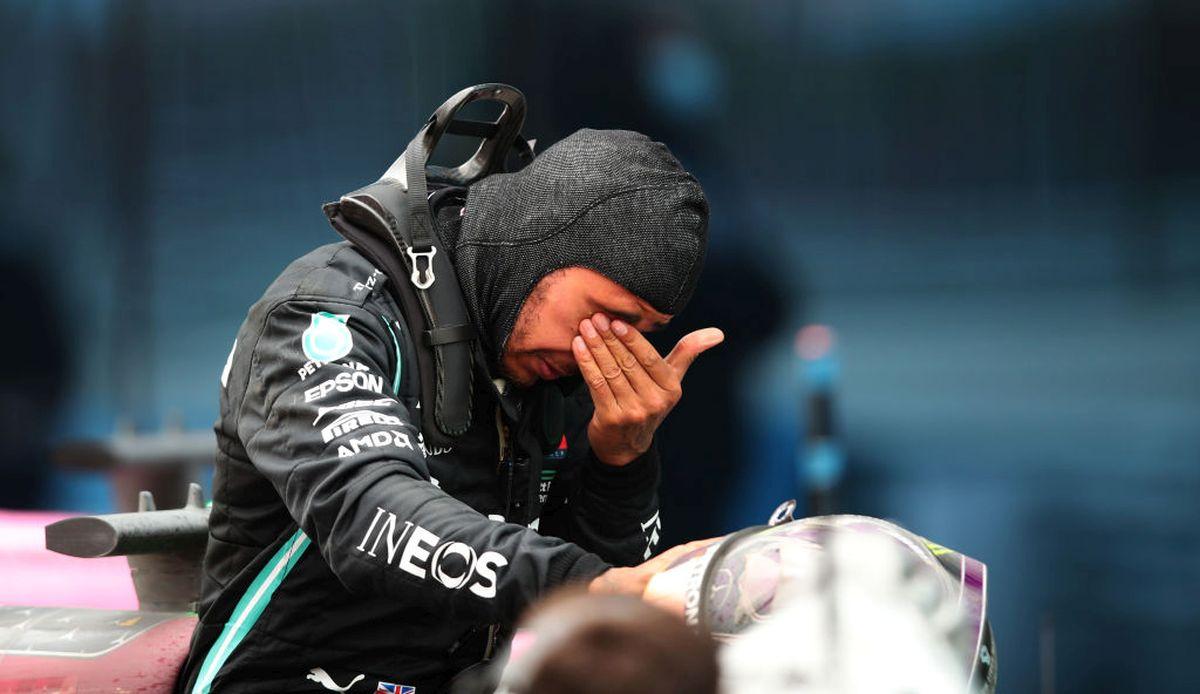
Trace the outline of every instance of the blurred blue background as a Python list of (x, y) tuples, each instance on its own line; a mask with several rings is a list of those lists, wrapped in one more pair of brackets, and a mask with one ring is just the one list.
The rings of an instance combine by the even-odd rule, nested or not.
[(191, 2), (2, 1), (0, 164), (3, 281), (7, 306), (2, 506), (98, 511), (114, 508), (105, 475), (53, 468), (49, 451), (64, 440), (109, 436), (121, 425), (152, 433), (172, 422), (205, 430), (216, 418), (218, 376), (244, 312), (289, 260), (335, 238), (318, 206), (377, 177), (441, 100), (470, 83), (503, 80), (524, 90), (531, 108), (525, 131), (545, 146), (582, 126), (635, 128), (667, 143), (704, 184), (712, 205), (711, 248), (697, 300), (678, 323), (726, 327), (729, 343), (698, 362), (665, 431), (664, 525), (672, 542), (761, 522), (779, 500), (799, 495), (796, 460), (807, 414), (793, 335), (805, 323), (829, 324), (838, 336), (834, 420), (846, 461), (836, 508), (888, 518), (990, 564), (990, 611), (999, 645), (1002, 692), (1200, 691), (1193, 656), (1200, 644), (1200, 127), (1200, 5), (1190, 2), (1047, 0), (801, 0), (794, 2)]

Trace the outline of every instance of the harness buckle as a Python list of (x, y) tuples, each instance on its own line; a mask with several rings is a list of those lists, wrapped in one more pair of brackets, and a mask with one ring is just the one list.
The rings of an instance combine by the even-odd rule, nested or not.
[[(431, 247), (426, 251), (416, 251), (410, 247), (405, 250), (411, 259), (413, 270), (410, 278), (413, 285), (422, 290), (425, 290), (432, 286), (435, 280), (435, 276), (433, 268), (433, 259), (437, 251), (437, 247)], [(424, 275), (425, 279), (420, 278), (422, 274), (419, 261), (420, 258), (425, 258), (426, 264)]]

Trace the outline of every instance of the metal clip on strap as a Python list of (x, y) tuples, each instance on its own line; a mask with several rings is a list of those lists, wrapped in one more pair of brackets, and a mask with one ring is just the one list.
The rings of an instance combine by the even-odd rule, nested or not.
[[(412, 263), (412, 272), (410, 278), (413, 285), (422, 290), (426, 290), (433, 285), (436, 279), (433, 266), (433, 259), (438, 248), (432, 246), (426, 251), (416, 251), (410, 247), (405, 249)], [(420, 257), (426, 259), (426, 265), (424, 274), (425, 280), (421, 279), (421, 269), (419, 261)]]

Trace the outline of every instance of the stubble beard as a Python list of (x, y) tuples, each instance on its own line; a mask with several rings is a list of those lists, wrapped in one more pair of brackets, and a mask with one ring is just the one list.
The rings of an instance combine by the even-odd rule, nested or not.
[(499, 360), (501, 375), (505, 378), (521, 387), (527, 387), (533, 385), (538, 379), (536, 373), (532, 374), (528, 381), (522, 381), (519, 375), (513, 372), (505, 361), (511, 353), (515, 357), (523, 354), (520, 350), (514, 354), (512, 349), (515, 344), (519, 350), (521, 345), (527, 340), (533, 326), (539, 322), (546, 299), (543, 287), (538, 285), (528, 297), (520, 309), (512, 331), (507, 339)]

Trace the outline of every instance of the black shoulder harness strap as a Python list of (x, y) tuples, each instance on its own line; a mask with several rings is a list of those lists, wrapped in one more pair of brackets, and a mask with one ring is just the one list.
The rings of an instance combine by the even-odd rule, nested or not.
[[(430, 184), (465, 186), (502, 168), (511, 149), (524, 159), (532, 158), (531, 148), (519, 135), (525, 116), (524, 96), (512, 86), (485, 83), (458, 92), (437, 109), (404, 152), (377, 182), (345, 195), (322, 208), (335, 229), (390, 279), (386, 284), (402, 310), (414, 336), (420, 380), (423, 431), (428, 445), (448, 445), (448, 439), (464, 434), (471, 425), (474, 364), (480, 349), (450, 258), (442, 247), (428, 201)], [(469, 160), (454, 168), (427, 166), (428, 157), (445, 132), (483, 138), (479, 148)], [(496, 122), (454, 120), (454, 115), (467, 103), (478, 100), (498, 101), (505, 107)]]

